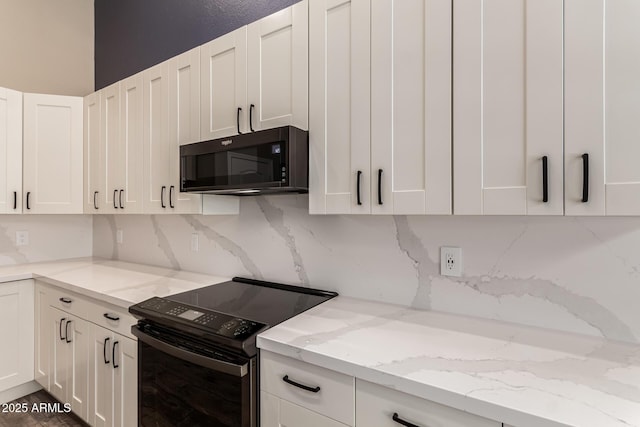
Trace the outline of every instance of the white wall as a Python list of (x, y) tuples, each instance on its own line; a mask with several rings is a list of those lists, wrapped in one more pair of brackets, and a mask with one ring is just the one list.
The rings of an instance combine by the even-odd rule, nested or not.
[[(229, 276), (239, 275), (336, 290), (343, 295), (520, 323), (640, 343), (640, 218), (500, 217), (352, 216), (309, 216), (307, 196), (269, 196), (241, 198), (240, 216), (218, 217), (190, 216), (95, 216), (94, 221), (94, 255), (117, 259)], [(462, 246), (465, 275), (459, 279), (448, 279), (439, 275), (439, 247), (445, 245)], [(200, 252), (190, 251), (191, 233), (199, 233)], [(124, 232), (124, 244), (115, 244), (117, 228)]]
[[(92, 217), (87, 215), (3, 215), (0, 218), (0, 265), (7, 265), (56, 260), (66, 258), (86, 257), (92, 255)], [(25, 246), (15, 246), (16, 231), (29, 231), (29, 243)]]
[(94, 91), (94, 0), (0, 0), (0, 86), (28, 92), (83, 96)]

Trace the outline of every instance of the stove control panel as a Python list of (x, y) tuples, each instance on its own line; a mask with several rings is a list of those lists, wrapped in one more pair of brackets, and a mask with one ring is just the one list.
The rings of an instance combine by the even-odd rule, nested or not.
[(139, 307), (142, 311), (150, 311), (178, 319), (183, 322), (191, 323), (214, 334), (241, 341), (247, 338), (262, 329), (267, 325), (246, 319), (233, 317), (227, 314), (199, 308), (180, 303), (162, 298), (154, 297), (131, 308)]

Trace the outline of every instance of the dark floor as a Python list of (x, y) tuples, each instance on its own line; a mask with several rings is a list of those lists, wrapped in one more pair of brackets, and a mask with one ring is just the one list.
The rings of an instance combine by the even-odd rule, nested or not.
[[(71, 413), (65, 413), (63, 404), (59, 404), (60, 412), (51, 412), (51, 408), (42, 407), (42, 412), (38, 411), (32, 411), (35, 402), (36, 408), (40, 407), (40, 403), (57, 403), (56, 399), (46, 392), (41, 390), (8, 403), (0, 405), (0, 427), (79, 427), (88, 427), (88, 425), (75, 415)], [(23, 404), (27, 403), (27, 412), (15, 412), (15, 404)]]

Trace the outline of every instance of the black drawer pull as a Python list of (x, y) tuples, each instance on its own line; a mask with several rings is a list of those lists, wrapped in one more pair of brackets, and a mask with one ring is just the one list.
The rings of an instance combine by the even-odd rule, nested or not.
[(175, 188), (176, 187), (172, 185), (171, 187), (170, 185), (169, 198), (169, 204), (170, 208), (175, 208), (175, 206), (173, 202), (173, 195)]
[(124, 209), (124, 207), (122, 203), (122, 196), (124, 191), (125, 190), (121, 189), (119, 191), (119, 207), (122, 209)]
[(583, 163), (583, 186), (582, 203), (587, 203), (589, 196), (589, 154), (585, 153), (582, 155)]
[(241, 131), (240, 128), (240, 114), (243, 108), (239, 107), (237, 109), (237, 131), (239, 135), (243, 133)]
[(120, 365), (116, 364), (116, 346), (119, 345), (119, 341), (115, 341), (113, 344), (112, 349), (112, 363), (114, 368), (118, 368), (119, 366)]
[(109, 337), (108, 337), (104, 339), (103, 350), (103, 355), (104, 363), (109, 365), (110, 361), (108, 361), (106, 356), (107, 354), (107, 344), (110, 339)]
[(289, 379), (288, 375), (285, 375), (282, 379), (283, 379), (283, 381), (289, 384), (307, 391), (315, 393), (319, 392), (321, 388), (319, 386), (313, 387), (306, 386)]
[(66, 338), (62, 336), (62, 326), (66, 318), (62, 318), (60, 319), (59, 328), (59, 336), (61, 341), (65, 341)]
[(71, 341), (69, 338), (69, 332), (68, 328), (69, 326), (72, 322), (73, 321), (69, 320), (66, 322), (65, 329), (65, 340), (67, 343), (71, 343)]
[(161, 208), (166, 208), (165, 202), (164, 201), (164, 197), (166, 189), (166, 186), (162, 186), (161, 189)]
[(72, 303), (72, 299), (67, 298), (63, 297), (60, 297), (59, 300), (60, 301), (66, 304), (68, 304)]
[(117, 316), (112, 316), (112, 315), (108, 313), (104, 313), (104, 315), (103, 316), (108, 319), (114, 321), (118, 321), (119, 319), (119, 317)]
[(399, 413), (394, 413), (392, 417), (392, 420), (397, 423), (406, 427), (420, 427), (417, 425), (401, 419), (398, 414)]
[(13, 193), (13, 205), (14, 205), (13, 209), (16, 210), (17, 208), (17, 193), (15, 190)]
[(361, 199), (361, 195), (360, 188), (362, 171), (357, 171), (357, 186), (356, 191), (357, 201), (357, 205), (362, 205)]
[(28, 192), (27, 191), (26, 198), (26, 206), (27, 210), (28, 210), (32, 209), (30, 207), (30, 194), (32, 193)]
[(94, 209), (99, 209), (97, 203), (97, 196), (99, 192), (98, 191), (94, 191), (94, 195), (93, 199)]
[(114, 209), (117, 209), (118, 207), (116, 203), (116, 199), (118, 190), (116, 189), (114, 189), (113, 196), (113, 205)]
[(543, 194), (543, 200), (542, 198), (543, 203), (547, 203), (548, 201), (548, 157), (543, 155), (542, 160), (542, 172)]
[(383, 204), (382, 197), (382, 192), (381, 183), (382, 179), (383, 169), (379, 169), (378, 172), (378, 204), (381, 205)]
[(255, 107), (255, 105), (254, 104), (250, 104), (249, 124), (250, 130), (251, 132), (255, 132), (255, 131), (252, 126), (253, 118), (253, 111)]

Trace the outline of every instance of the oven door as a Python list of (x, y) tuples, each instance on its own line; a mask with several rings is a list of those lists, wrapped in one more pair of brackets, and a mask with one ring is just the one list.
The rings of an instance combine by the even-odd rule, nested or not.
[(257, 421), (256, 358), (244, 358), (226, 355), (211, 348), (207, 348), (185, 341), (184, 336), (174, 335), (164, 330), (160, 333), (146, 326), (142, 328), (138, 325), (133, 325), (132, 332), (138, 339), (139, 368), (138, 373), (138, 422), (140, 426), (167, 427), (256, 427)]

